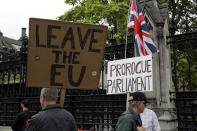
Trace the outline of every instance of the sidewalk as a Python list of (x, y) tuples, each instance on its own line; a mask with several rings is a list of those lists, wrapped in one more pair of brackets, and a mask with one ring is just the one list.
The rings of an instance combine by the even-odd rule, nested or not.
[(0, 131), (12, 131), (12, 129), (10, 127), (6, 126), (0, 126)]

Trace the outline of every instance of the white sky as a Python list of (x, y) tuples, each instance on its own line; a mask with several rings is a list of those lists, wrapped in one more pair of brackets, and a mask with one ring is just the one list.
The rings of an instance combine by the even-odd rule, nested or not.
[(21, 28), (23, 27), (27, 28), (27, 36), (28, 34), (29, 18), (32, 17), (38, 18), (53, 19), (57, 19), (55, 18), (63, 14), (69, 9), (71, 8), (70, 6), (65, 4), (64, 1), (65, 0), (1, 0), (0, 7), (0, 30), (3, 34), (5, 36), (16, 39), (19, 39), (21, 35)]

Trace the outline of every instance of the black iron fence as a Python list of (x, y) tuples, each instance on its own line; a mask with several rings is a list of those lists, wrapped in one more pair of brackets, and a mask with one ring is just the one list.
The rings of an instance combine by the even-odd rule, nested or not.
[(191, 104), (193, 100), (197, 100), (197, 48), (197, 32), (192, 32), (194, 33), (188, 33), (179, 35), (175, 35), (170, 37), (169, 38), (172, 48), (172, 67), (173, 81), (175, 89), (174, 91), (170, 92), (171, 96), (171, 100), (174, 100), (176, 105), (178, 122), (178, 130), (181, 131), (193, 131), (197, 130), (197, 106)]
[[(197, 32), (184, 34), (172, 36), (168, 38), (171, 45), (173, 82), (175, 90), (171, 92), (171, 100), (174, 100), (177, 108), (178, 126), (179, 131), (190, 131), (197, 130), (197, 107), (191, 104), (191, 102), (197, 99), (197, 66)], [(33, 115), (41, 109), (39, 102), (40, 88), (28, 88), (25, 86), (26, 76), (26, 56), (27, 52), (26, 48), (27, 44), (27, 38), (23, 38), (23, 45), (20, 51), (7, 51), (3, 53), (0, 53), (0, 119), (0, 125), (11, 125), (17, 113), (20, 112), (20, 102), (24, 99), (29, 99), (31, 103), (31, 108)], [(104, 84), (102, 84), (102, 88), (98, 90), (94, 91), (80, 90), (67, 90), (65, 101), (65, 108), (71, 112), (74, 116), (80, 129), (105, 130), (114, 130), (119, 114), (125, 110), (126, 102), (125, 103), (126, 97), (125, 95), (106, 95), (106, 91), (104, 88)], [(105, 48), (105, 60), (121, 59), (125, 57), (124, 53), (125, 49), (125, 44), (114, 45)], [(134, 56), (133, 53), (133, 43), (129, 43), (127, 50), (127, 58)], [(103, 67), (102, 74), (104, 74), (105, 71)], [(104, 62), (103, 66), (106, 66)]]
[[(20, 51), (9, 51), (6, 53), (2, 53), (0, 58), (0, 120), (0, 126), (3, 125), (10, 126), (18, 113), (20, 112), (20, 102), (24, 99), (29, 99), (31, 104), (30, 108), (33, 114), (42, 109), (39, 102), (40, 88), (26, 88), (26, 66), (27, 42), (27, 38), (23, 38), (23, 45)], [(67, 90), (65, 100), (65, 108), (73, 114), (75, 118), (80, 129), (104, 130), (108, 130), (113, 131), (119, 115), (126, 109), (126, 95), (106, 95), (106, 91), (104, 88), (104, 84), (102, 84), (102, 88), (98, 90), (94, 91), (82, 90)], [(121, 59), (125, 57), (125, 44), (114, 45), (106, 47), (105, 52), (105, 60)], [(127, 57), (133, 57), (133, 43), (129, 43), (127, 46)], [(105, 73), (104, 67), (101, 74)], [(104, 63), (102, 67), (106, 66)]]

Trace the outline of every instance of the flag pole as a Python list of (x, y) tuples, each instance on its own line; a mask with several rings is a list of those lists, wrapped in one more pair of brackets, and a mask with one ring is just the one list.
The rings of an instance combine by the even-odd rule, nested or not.
[(127, 21), (126, 31), (126, 35), (125, 40), (126, 38), (125, 47), (125, 60), (127, 58), (126, 53), (127, 55), (127, 47), (128, 41), (127, 39), (128, 35), (127, 37), (128, 33), (128, 23), (130, 16), (129, 17), (131, 7), (131, 3), (130, 1), (128, 14)]
[[(127, 58), (126, 53), (127, 55), (127, 46), (128, 42), (127, 38), (128, 32), (128, 25), (129, 17), (131, 16), (129, 16), (131, 8), (131, 3), (130, 1), (128, 15), (127, 20), (126, 33), (126, 35), (125, 40), (126, 38), (125, 45), (125, 60)], [(128, 99), (129, 101), (130, 93), (131, 92), (127, 92), (127, 93), (126, 97), (127, 95), (126, 100), (126, 110), (128, 110), (129, 104)]]
[(125, 60), (127, 58), (126, 53), (127, 55), (127, 42), (128, 44), (127, 40), (128, 30), (128, 26), (126, 29), (126, 36), (125, 49)]

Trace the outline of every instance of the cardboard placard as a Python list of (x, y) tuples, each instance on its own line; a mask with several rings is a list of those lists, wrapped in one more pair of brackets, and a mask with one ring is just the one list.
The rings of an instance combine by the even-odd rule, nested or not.
[(100, 75), (104, 53), (106, 39), (107, 33), (107, 27), (105, 26), (86, 24), (67, 22), (60, 21), (31, 18), (30, 17), (29, 28), (29, 41), (28, 46), (27, 81), (27, 87), (53, 88), (60, 88), (83, 89), (98, 89)]
[(140, 91), (144, 92), (145, 91), (153, 91), (153, 87), (152, 70), (152, 55), (148, 55), (150, 56), (136, 57), (127, 59), (112, 61), (108, 62), (107, 84), (107, 94), (123, 94), (129, 92), (133, 92)]

